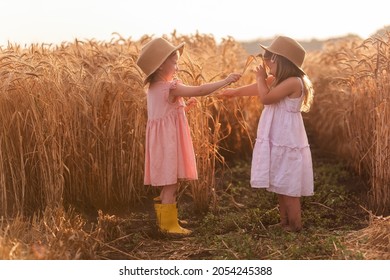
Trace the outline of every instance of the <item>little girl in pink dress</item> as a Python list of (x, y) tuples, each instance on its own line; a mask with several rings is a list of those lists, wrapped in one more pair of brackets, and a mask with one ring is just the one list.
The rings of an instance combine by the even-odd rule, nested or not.
[(173, 102), (168, 101), (170, 91), (177, 88), (178, 80), (166, 82), (161, 80), (150, 85), (147, 95), (148, 120), (146, 129), (145, 168), (144, 185), (163, 186), (176, 184), (178, 179), (193, 180), (198, 179), (195, 156), (189, 127), (184, 109), (186, 105), (184, 101), (183, 97), (179, 97)]
[(185, 105), (183, 97), (191, 97), (207, 95), (227, 85), (237, 81), (241, 75), (233, 73), (223, 80), (198, 86), (187, 86), (173, 79), (178, 69), (178, 59), (184, 48), (184, 43), (174, 46), (161, 37), (147, 43), (142, 49), (137, 64), (146, 75), (145, 84), (149, 84), (147, 95), (147, 102), (148, 120), (146, 130), (145, 157), (145, 169), (144, 184), (161, 187), (160, 199), (162, 203), (156, 203), (155, 208), (158, 226), (161, 232), (172, 234), (187, 235), (192, 231), (182, 228), (178, 223), (178, 215), (176, 203), (176, 194), (178, 187), (178, 180), (194, 180), (198, 178), (194, 151), (190, 131), (185, 112)]

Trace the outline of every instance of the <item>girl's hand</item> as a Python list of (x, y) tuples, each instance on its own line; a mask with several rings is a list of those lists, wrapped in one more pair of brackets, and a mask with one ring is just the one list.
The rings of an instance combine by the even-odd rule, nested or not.
[(256, 69), (256, 77), (257, 83), (261, 82), (266, 84), (269, 89), (276, 78), (272, 75), (267, 76), (267, 74), (265, 70), (262, 66), (258, 66)]
[(225, 80), (228, 86), (229, 85), (232, 83), (236, 82), (241, 78), (241, 74), (237, 73), (232, 73), (226, 78), (225, 79)]
[(273, 75), (269, 75), (266, 79), (266, 83), (268, 87), (271, 87), (272, 83), (274, 82), (275, 78)]
[(231, 89), (229, 88), (225, 90), (218, 94), (219, 97), (228, 98), (232, 98), (236, 96), (236, 91), (235, 89)]
[(267, 73), (265, 69), (262, 65), (260, 65), (256, 67), (256, 79), (258, 82), (261, 81), (265, 81), (267, 78)]
[(193, 97), (189, 98), (186, 102), (186, 111), (189, 111), (192, 107), (196, 106), (196, 105), (198, 102), (197, 98)]

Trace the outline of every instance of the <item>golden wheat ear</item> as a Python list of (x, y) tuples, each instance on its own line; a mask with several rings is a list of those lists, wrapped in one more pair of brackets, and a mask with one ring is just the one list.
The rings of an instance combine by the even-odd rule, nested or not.
[(255, 56), (254, 55), (250, 55), (249, 57), (248, 55), (245, 65), (241, 74), (243, 75), (245, 73), (249, 66), (252, 62), (257, 60)]

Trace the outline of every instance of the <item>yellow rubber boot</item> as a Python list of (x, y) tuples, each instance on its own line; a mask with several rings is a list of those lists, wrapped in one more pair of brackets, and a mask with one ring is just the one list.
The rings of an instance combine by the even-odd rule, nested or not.
[(160, 231), (164, 233), (173, 234), (184, 235), (188, 235), (192, 233), (192, 231), (181, 227), (178, 222), (178, 212), (177, 208), (176, 203), (174, 204), (156, 204), (154, 205), (156, 213), (157, 221), (157, 225)]
[[(161, 197), (159, 196), (153, 198), (153, 203), (156, 204), (161, 204), (162, 200), (161, 202)], [(186, 225), (189, 223), (185, 220), (182, 220), (178, 219), (179, 225)]]

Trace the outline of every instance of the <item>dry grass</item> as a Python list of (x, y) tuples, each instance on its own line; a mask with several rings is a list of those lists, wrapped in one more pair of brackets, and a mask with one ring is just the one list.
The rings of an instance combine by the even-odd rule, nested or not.
[(91, 259), (96, 259), (96, 253), (99, 244), (89, 237), (90, 235), (83, 230), (85, 222), (80, 216), (71, 211), (67, 213), (59, 208), (54, 210), (47, 210), (41, 215), (36, 215), (29, 219), (18, 216), (10, 222), (2, 221), (2, 226), (0, 232), (0, 259), (78, 259), (82, 258)]
[(390, 217), (375, 216), (371, 215), (371, 219), (370, 224), (367, 228), (351, 233), (346, 237), (346, 244), (349, 250), (353, 250), (362, 254), (364, 259), (377, 260), (390, 260)]

